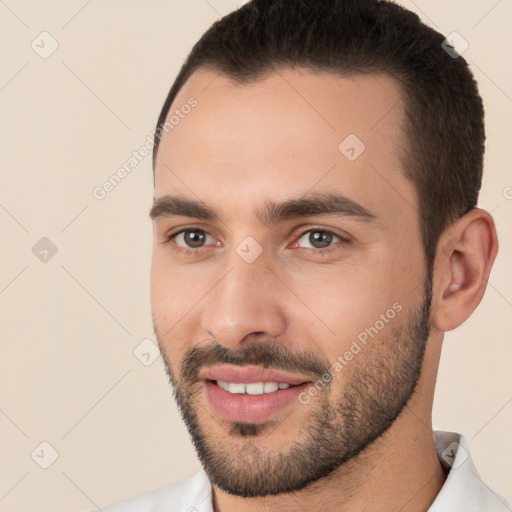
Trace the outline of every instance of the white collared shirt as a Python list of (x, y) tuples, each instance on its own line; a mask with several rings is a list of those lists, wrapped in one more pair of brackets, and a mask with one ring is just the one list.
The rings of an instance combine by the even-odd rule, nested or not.
[[(466, 439), (462, 434), (440, 431), (434, 431), (434, 436), (437, 452), (441, 463), (449, 472), (444, 484), (428, 512), (512, 512), (512, 504), (490, 489), (480, 478), (469, 453), (469, 447)], [(203, 469), (190, 477), (130, 499), (102, 508), (103, 512), (214, 512), (212, 504), (212, 492), (211, 485)]]

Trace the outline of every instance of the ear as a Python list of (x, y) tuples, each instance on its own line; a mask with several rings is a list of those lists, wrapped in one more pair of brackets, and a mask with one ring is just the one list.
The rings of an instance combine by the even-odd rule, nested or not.
[(442, 331), (449, 331), (459, 326), (471, 315), (481, 301), (486, 288), (490, 272), (498, 250), (498, 241), (494, 221), (490, 214), (484, 210), (475, 208), (452, 224), (443, 234), (439, 241), (434, 265), (432, 315), (433, 326)]

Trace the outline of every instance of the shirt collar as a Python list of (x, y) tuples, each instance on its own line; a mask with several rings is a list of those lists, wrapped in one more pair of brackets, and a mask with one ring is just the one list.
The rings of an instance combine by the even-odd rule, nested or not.
[(429, 512), (450, 512), (454, 511), (475, 512), (510, 512), (512, 509), (505, 499), (488, 487), (482, 480), (471, 458), (468, 442), (462, 434), (442, 431), (434, 431), (434, 439), (439, 459), (444, 468), (449, 471), (444, 485), (429, 509)]

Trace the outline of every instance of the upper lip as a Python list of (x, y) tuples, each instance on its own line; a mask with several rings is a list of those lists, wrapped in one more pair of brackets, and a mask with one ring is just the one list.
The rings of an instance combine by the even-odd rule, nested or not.
[(279, 370), (268, 368), (263, 368), (255, 366), (244, 366), (242, 367), (230, 365), (220, 365), (207, 368), (201, 371), (199, 377), (203, 380), (219, 380), (232, 383), (244, 383), (269, 382), (286, 383), (296, 385), (311, 381), (311, 378)]

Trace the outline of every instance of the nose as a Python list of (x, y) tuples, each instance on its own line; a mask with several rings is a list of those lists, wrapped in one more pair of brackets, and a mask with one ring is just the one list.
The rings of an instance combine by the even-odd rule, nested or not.
[(204, 303), (201, 317), (202, 329), (218, 342), (228, 348), (236, 349), (241, 347), (250, 338), (258, 337), (265, 338), (275, 338), (282, 334), (286, 328), (285, 306), (281, 301), (282, 287), (272, 271), (267, 266), (265, 260), (262, 255), (253, 263), (247, 263), (235, 253), (226, 266), (226, 272), (208, 296), (208, 300)]

